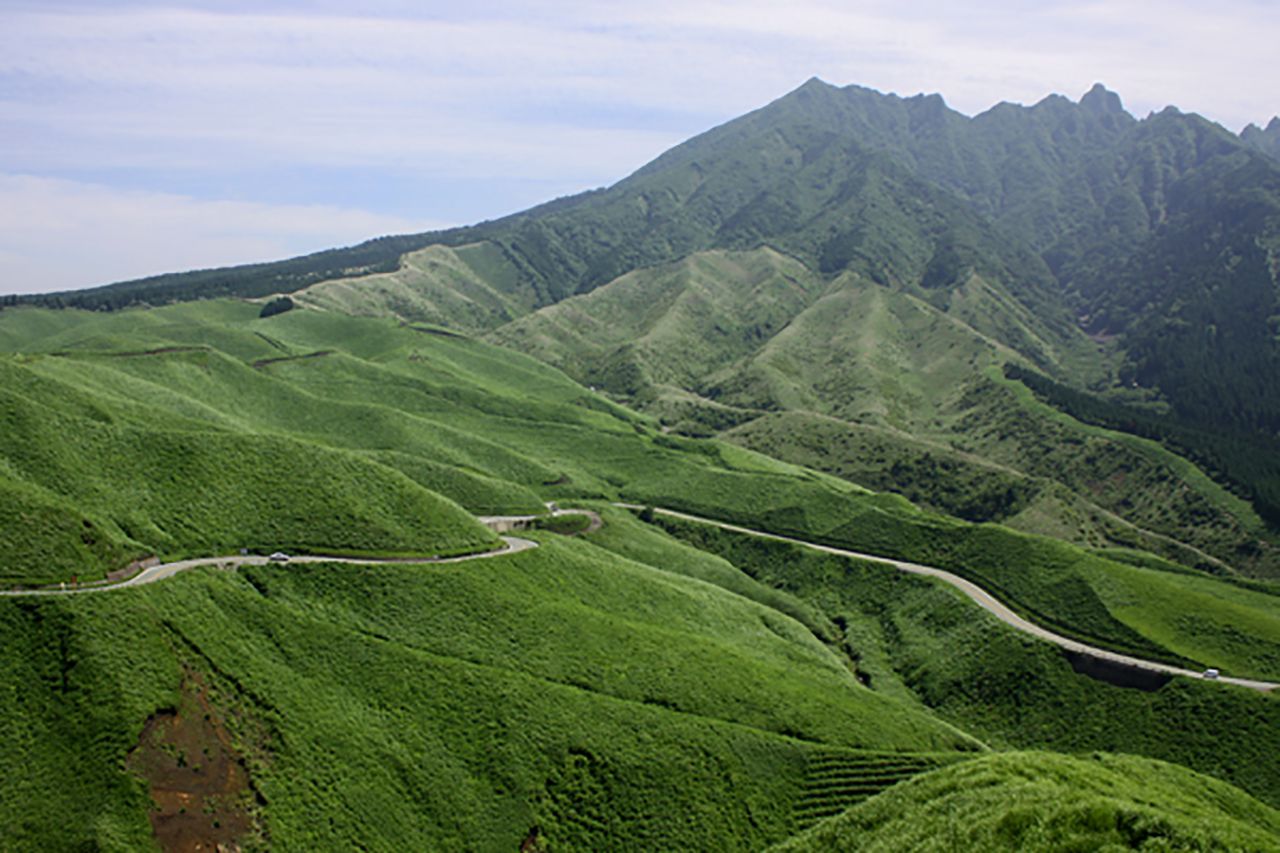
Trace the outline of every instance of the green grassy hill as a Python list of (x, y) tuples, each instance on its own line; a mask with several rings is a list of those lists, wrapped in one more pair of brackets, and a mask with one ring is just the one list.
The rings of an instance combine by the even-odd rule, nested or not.
[[(1215, 682), (1119, 670), (1014, 632), (947, 586), (868, 563), (611, 506), (614, 501), (669, 507), (812, 541), (941, 566), (976, 581), (1023, 615), (1060, 633), (1150, 659), (1274, 680), (1280, 670), (1277, 571), (1274, 464), (1248, 461), (1274, 432), (1278, 166), (1223, 129), (1173, 110), (1136, 122), (1107, 90), (964, 117), (935, 97), (903, 98), (813, 81), (774, 103), (679, 146), (616, 185), (474, 227), (377, 241), (278, 263), (176, 274), (77, 293), (3, 300), (0, 344), (0, 586), (98, 579), (138, 560), (262, 550), (424, 555), (486, 551), (497, 539), (474, 515), (542, 512), (548, 500), (598, 510), (604, 527), (532, 531), (537, 549), (456, 564), (297, 565), (189, 572), (155, 585), (78, 597), (0, 597), (0, 850), (243, 847), (247, 849), (858, 849), (1280, 849), (1280, 706), (1274, 696)], [(261, 299), (283, 293), (298, 307), (263, 318)]]
[(534, 307), (536, 295), (520, 286), (515, 269), (496, 246), (489, 242), (456, 247), (433, 245), (404, 256), (396, 270), (360, 277), (324, 281), (296, 293), (294, 298), (302, 304), (359, 316), (385, 316), (389, 314), (411, 321), (433, 323), (464, 330), (488, 329), (526, 314)]
[(1079, 759), (1039, 753), (1015, 753), (987, 757), (922, 775), (819, 825), (775, 848), (780, 851), (867, 850), (996, 850), (1063, 849), (1262, 850), (1274, 847), (1280, 813), (1212, 780), (1156, 762), (1099, 754)]
[[(536, 830), (554, 850), (642, 846), (756, 848), (796, 831), (791, 812), (809, 754), (818, 749), (974, 750), (977, 742), (929, 715), (861, 687), (838, 658), (792, 618), (717, 588), (548, 534), (537, 551), (477, 563), (367, 568), (332, 565), (193, 573), (153, 587), (80, 599), (0, 602), (0, 627), (5, 637), (3, 712), (6, 767), (0, 819), (4, 847), (140, 849), (148, 838), (146, 786), (125, 765), (149, 716), (180, 711), (202, 684), (209, 713), (223, 722), (235, 751), (247, 759), (255, 836), (273, 849), (511, 848)], [(178, 758), (198, 765), (211, 742)]]
[[(451, 565), (297, 565), (189, 572), (152, 586), (73, 598), (0, 598), (0, 630), (9, 653), (0, 666), (0, 752), (10, 770), (0, 782), (0, 847), (131, 850), (198, 839), (273, 849), (601, 849), (760, 849), (798, 835), (819, 818), (871, 802), (989, 748), (1128, 749), (1182, 763), (1276, 803), (1274, 700), (1217, 684), (1176, 681), (1148, 695), (1077, 674), (1053, 648), (1019, 638), (928, 583), (782, 555), (774, 563), (711, 539), (680, 541), (608, 503), (620, 499), (675, 506), (783, 532), (936, 562), (969, 574), (1039, 619), (1118, 649), (1273, 676), (1279, 642), (1270, 592), (1185, 571), (1135, 552), (1124, 564), (1059, 542), (951, 518), (725, 442), (665, 434), (655, 419), (624, 408), (538, 360), (439, 327), (301, 308), (261, 320), (255, 303), (212, 301), (125, 312), (7, 311), (0, 315), (4, 447), (0, 449), (0, 494), (18, 510), (0, 517), (6, 585), (93, 578), (146, 554), (197, 556), (244, 547), (430, 554), (489, 548), (494, 539), (470, 514), (539, 511), (548, 499), (600, 509), (605, 527), (578, 537), (536, 531), (537, 550)], [(1113, 725), (1079, 725), (1089, 708), (1106, 708)], [(1231, 841), (1234, 826), (1210, 822), (1207, 837)]]
[[(1272, 602), (1265, 593), (1133, 566), (1090, 552), (992, 524), (968, 524), (719, 442), (663, 435), (652, 421), (607, 402), (537, 361), (457, 335), (440, 335), (412, 326), (301, 309), (259, 320), (251, 304), (212, 303), (116, 314), (52, 315), (23, 311), (0, 316), (0, 334), (25, 351), (6, 361), (9, 434), (3, 475), (38, 526), (14, 517), (2, 533), (24, 559), (6, 567), (10, 584), (92, 579), (149, 553), (171, 558), (233, 552), (238, 548), (429, 554), (485, 549), (493, 538), (464, 513), (536, 512), (545, 499), (624, 499), (678, 508), (866, 551), (936, 564), (970, 576), (1027, 615), (1063, 633), (1156, 659), (1222, 667), (1236, 674), (1273, 675), (1277, 625), (1265, 615)], [(1145, 571), (1159, 597), (1133, 595)], [(1198, 628), (1184, 630), (1193, 611)]]
[(745, 253), (703, 252), (676, 263), (639, 271), (506, 325), (487, 336), (494, 342), (523, 350), (658, 417), (671, 429), (694, 434), (718, 434), (748, 447), (880, 489), (896, 491), (943, 511), (975, 520), (999, 521), (1093, 547), (1138, 547), (1214, 572), (1271, 573), (1277, 557), (1267, 527), (1251, 507), (1159, 444), (1082, 425), (1033, 400), (997, 372), (1001, 364), (1070, 363), (1087, 360), (1077, 347), (1063, 343), (1008, 297), (976, 276), (941, 301), (881, 286), (853, 274), (828, 282), (794, 259), (763, 249)]
[[(1145, 548), (1177, 562), (1222, 573), (1276, 576), (1280, 483), (1274, 465), (1249, 465), (1249, 456), (1272, 451), (1276, 421), (1276, 212), (1280, 207), (1280, 166), (1262, 152), (1269, 130), (1238, 136), (1172, 108), (1139, 122), (1100, 84), (1076, 102), (1054, 95), (1028, 108), (1005, 103), (971, 119), (949, 109), (939, 96), (904, 98), (812, 80), (771, 104), (681, 144), (612, 187), (549, 203), (497, 221), (431, 234), (386, 239), (275, 264), (189, 273), (24, 301), (102, 309), (228, 295), (259, 297), (289, 291), (305, 306), (479, 333), (537, 356), (688, 433), (707, 435), (746, 425), (734, 438), (767, 453), (905, 494), (940, 498), (937, 508), (1094, 546)], [(1120, 401), (1142, 406), (1142, 433), (1164, 447), (1105, 436), (1030, 405), (994, 376), (1009, 364), (1046, 377), (1099, 404)], [(779, 411), (838, 418), (864, 438), (868, 426), (898, 472), (861, 463), (858, 446), (810, 454), (827, 429), (804, 417), (792, 440), (753, 420)], [(1010, 478), (944, 453), (944, 467), (964, 469), (951, 492), (977, 478), (992, 499), (922, 494), (918, 483), (939, 457), (921, 441), (1009, 470)], [(1138, 428), (1123, 417), (1107, 426), (1130, 434)], [(1168, 452), (1197, 460), (1191, 468)]]
[[(0, 455), (5, 487), (48, 519), (48, 536), (10, 516), (4, 534), (12, 544), (36, 537), (6, 569), (10, 583), (61, 580), (70, 562), (43, 563), (40, 552), (56, 547), (102, 552), (78, 573), (85, 580), (147, 553), (188, 556), (243, 546), (435, 553), (487, 546), (492, 540), (453, 503), (478, 514), (539, 512), (543, 500), (558, 497), (621, 497), (624, 484), (641, 477), (681, 479), (695, 491), (721, 474), (774, 476), (782, 486), (835, 495), (860, 493), (858, 488), (749, 453), (662, 437), (650, 422), (607, 401), (536, 361), (468, 339), (393, 323), (301, 310), (260, 321), (252, 304), (214, 303), (112, 314), (9, 312), (0, 317), (0, 336), (14, 352), (4, 360), (7, 449)], [(85, 520), (94, 532), (78, 535)]]

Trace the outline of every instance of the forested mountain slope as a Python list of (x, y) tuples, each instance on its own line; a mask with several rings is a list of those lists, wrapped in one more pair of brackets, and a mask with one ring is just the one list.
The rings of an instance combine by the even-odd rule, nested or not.
[(1241, 133), (1241, 139), (1256, 149), (1270, 155), (1275, 158), (1280, 159), (1280, 117), (1273, 117), (1264, 130), (1255, 124), (1248, 125)]

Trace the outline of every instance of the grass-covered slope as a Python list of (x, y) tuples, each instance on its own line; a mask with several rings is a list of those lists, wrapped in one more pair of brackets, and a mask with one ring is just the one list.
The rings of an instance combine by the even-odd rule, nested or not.
[(817, 749), (973, 750), (976, 742), (927, 714), (864, 689), (835, 655), (790, 617), (704, 583), (548, 535), (539, 549), (513, 557), (447, 566), (358, 567), (331, 565), (195, 573), (139, 590), (73, 599), (0, 602), (0, 629), (7, 649), (0, 703), (6, 773), (0, 784), (0, 834), (15, 847), (145, 849), (148, 837), (146, 789), (124, 765), (150, 715), (180, 707), (196, 682), (212, 687), (211, 713), (224, 719), (236, 750), (247, 757), (256, 836), (273, 849), (504, 849), (539, 834), (552, 850), (627, 847), (754, 849), (798, 831), (790, 813), (809, 753)]
[(826, 821), (774, 849), (781, 851), (857, 850), (862, 851), (920, 850), (1155, 849), (1174, 851), (1274, 849), (1280, 842), (1280, 813), (1222, 783), (1161, 762), (1099, 753), (1081, 758), (1029, 752), (994, 755), (927, 773)]
[[(382, 241), (278, 264), (189, 274), (46, 298), (45, 303), (99, 308), (223, 295), (260, 296), (289, 289), (307, 306), (480, 332), (553, 362), (581, 381), (618, 393), (678, 430), (709, 435), (779, 410), (834, 417), (860, 427), (906, 430), (915, 439), (947, 445), (1035, 480), (1014, 500), (950, 501), (946, 506), (1083, 544), (1149, 548), (1182, 563), (1270, 576), (1280, 571), (1273, 530), (1255, 523), (1254, 500), (1273, 525), (1275, 479), (1269, 465), (1234, 485), (1246, 506), (1234, 510), (1207, 492), (1200, 476), (1175, 471), (1152, 449), (1076, 448), (1097, 436), (1067, 429), (1070, 465), (1040, 464), (1045, 418), (1019, 407), (1028, 429), (988, 429), (1007, 407), (986, 375), (1004, 362), (1033, 367), (1079, 392), (1129, 398), (1168, 409), (1152, 415), (1183, 435), (1188, 424), (1226, 433), (1211, 443), (1240, 445), (1275, 426), (1276, 217), (1280, 167), (1220, 127), (1172, 109), (1138, 122), (1100, 85), (1075, 103), (1056, 95), (1028, 108), (1004, 103), (973, 119), (949, 109), (939, 96), (905, 98), (813, 80), (771, 104), (678, 146), (615, 185), (476, 226)], [(800, 462), (795, 446), (762, 429), (740, 437), (751, 446)], [(909, 469), (929, 466), (935, 457), (908, 441), (889, 452)], [(914, 493), (914, 485), (880, 468), (867, 473), (872, 484)], [(829, 454), (823, 470), (846, 471), (858, 467), (853, 450)], [(1175, 448), (1201, 459), (1210, 447)]]
[[(991, 617), (950, 586), (877, 565), (815, 552), (795, 546), (658, 516), (656, 520), (684, 542), (727, 560), (761, 585), (797, 602), (811, 618), (832, 625), (865, 680), (879, 692), (928, 707), (993, 745), (1004, 748), (1126, 752), (1174, 762), (1239, 786), (1274, 807), (1280, 807), (1280, 707), (1273, 696), (1192, 679), (1145, 679), (1130, 671), (1091, 668), (1050, 645), (1025, 637)], [(1196, 638), (1203, 626), (1187, 624), (1183, 639)], [(1211, 630), (1203, 642), (1215, 641)], [(1273, 605), (1259, 612), (1274, 614)]]
[[(0, 338), (11, 353), (1, 362), (6, 443), (0, 480), (23, 513), (8, 516), (3, 534), (13, 556), (5, 568), (8, 583), (92, 578), (150, 552), (174, 557), (250, 546), (433, 554), (487, 545), (493, 540), (455, 505), (478, 514), (537, 512), (548, 497), (618, 497), (620, 486), (642, 476), (680, 478), (696, 492), (705, 475), (728, 471), (775, 476), (786, 487), (812, 488), (821, 478), (752, 454), (664, 439), (643, 419), (604, 400), (536, 361), (471, 340), (389, 322), (300, 310), (261, 320), (252, 304), (212, 303), (110, 314), (19, 311), (0, 316)], [(857, 488), (832, 480), (816, 487), (836, 495), (857, 493)]]
[[(1202, 580), (1222, 595), (1206, 598), (1176, 570), (1151, 572), (1161, 597), (1136, 596), (1137, 576), (1149, 572), (1053, 539), (1026, 535), (995, 524), (973, 524), (917, 511), (899, 499), (884, 495), (837, 502), (824, 500), (819, 490), (782, 489), (762, 479), (752, 488), (742, 477), (723, 473), (697, 495), (668, 480), (641, 479), (633, 487), (633, 494), (652, 505), (672, 507), (810, 541), (943, 567), (969, 578), (1030, 619), (1063, 634), (1141, 657), (1209, 667), (1223, 653), (1244, 671), (1272, 678), (1279, 625), (1273, 618), (1276, 596), (1270, 585), (1251, 590), (1208, 578)], [(1193, 615), (1215, 639), (1202, 644), (1200, 631), (1177, 631), (1178, 653), (1169, 646), (1172, 623), (1186, 624)], [(1247, 619), (1232, 613), (1242, 595), (1248, 599)]]
[[(647, 419), (614, 405), (537, 361), (477, 341), (390, 322), (299, 309), (263, 320), (250, 304), (213, 303), (113, 314), (65, 314), (23, 311), (0, 316), (0, 339), (19, 352), (4, 363), (11, 437), (2, 474), (39, 526), (12, 517), (5, 535), (30, 562), (9, 565), (9, 583), (64, 580), (82, 553), (81, 580), (147, 554), (200, 555), (244, 547), (430, 554), (484, 547), (493, 540), (462, 513), (532, 512), (548, 499), (627, 499), (693, 511), (877, 553), (941, 565), (968, 575), (1025, 613), (1064, 633), (1148, 657), (1218, 666), (1265, 676), (1274, 664), (1275, 625), (1238, 596), (1265, 596), (1233, 587), (1219, 605), (1213, 581), (1195, 595), (1172, 574), (1158, 574), (1163, 603), (1183, 602), (1165, 617), (1126, 590), (1135, 569), (1073, 547), (994, 526), (965, 524), (723, 443), (664, 435)], [(1177, 627), (1192, 613), (1216, 639), (1204, 645)], [(41, 551), (58, 555), (58, 563), (39, 559)]]
[[(150, 800), (158, 839), (232, 837), (273, 849), (446, 849), (761, 848), (800, 833), (816, 818), (987, 745), (1119, 749), (1114, 741), (1218, 775), (1274, 802), (1273, 701), (1216, 684), (1179, 682), (1138, 697), (1075, 673), (1060, 656), (969, 613), (964, 602), (921, 581), (888, 582), (787, 554), (763, 564), (710, 540), (681, 543), (607, 503), (625, 498), (956, 567), (1048, 623), (1142, 655), (1267, 671), (1276, 628), (1261, 590), (1163, 571), (1155, 558), (1127, 555), (1135, 566), (993, 525), (970, 525), (720, 441), (674, 436), (535, 359), (439, 328), (300, 308), (262, 320), (255, 304), (211, 301), (111, 314), (19, 310), (0, 315), (6, 448), (0, 451), (0, 492), (22, 511), (0, 518), (0, 537), (33, 565), (9, 563), (6, 583), (56, 581), (73, 565), (84, 580), (147, 553), (190, 554), (252, 546), (439, 553), (493, 542), (469, 513), (536, 512), (545, 500), (585, 502), (603, 511), (605, 527), (571, 540), (543, 531), (535, 551), (453, 565), (302, 566), (196, 571), (144, 588), (83, 596), (0, 600), (0, 632), (12, 653), (0, 665), (0, 756), (12, 770), (0, 782), (0, 837), (24, 847), (135, 849), (148, 845)], [(1088, 707), (1107, 708), (1117, 725), (1079, 726)]]
[(1276, 550), (1266, 525), (1250, 505), (1186, 460), (1151, 441), (1075, 421), (1039, 402), (1017, 384), (994, 378), (964, 384), (960, 392), (942, 400), (943, 429), (936, 424), (913, 431), (803, 411), (766, 414), (720, 434), (728, 440), (880, 490), (897, 492), (922, 505), (974, 521), (990, 520), (1090, 547), (1140, 548), (1215, 574), (1240, 573), (1267, 576), (1275, 572)]
[[(489, 547), (496, 541), (458, 506), (388, 468), (356, 455), (273, 435), (243, 435), (229, 432), (151, 429), (100, 422), (58, 411), (32, 397), (4, 392), (6, 470), (18, 485), (82, 512), (81, 542), (92, 548), (100, 536), (139, 557), (154, 553), (165, 557), (233, 553), (237, 548), (334, 550), (375, 554), (459, 552)], [(10, 551), (3, 569), (6, 581), (86, 579), (116, 566), (49, 556), (68, 538), (55, 517), (41, 525), (35, 512), (27, 523), (20, 517), (6, 525), (10, 535), (30, 538), (20, 560)], [(41, 390), (56, 394), (56, 385), (47, 382)]]
[(658, 417), (670, 428), (693, 434), (716, 434), (763, 452), (883, 490), (895, 491), (949, 513), (980, 521), (1005, 521), (1022, 529), (1097, 547), (1140, 547), (1215, 572), (1273, 573), (1277, 558), (1264, 524), (1251, 507), (1186, 461), (1155, 443), (1081, 424), (1034, 400), (1000, 373), (1000, 364), (1086, 365), (1089, 354), (1055, 335), (1024, 308), (977, 275), (952, 291), (931, 294), (892, 289), (851, 273), (828, 282), (794, 259), (763, 250), (695, 254), (677, 263), (634, 272), (583, 295), (575, 296), (495, 330), (488, 339), (529, 353)]
[(1064, 339), (1000, 289), (976, 276), (936, 294), (887, 288), (862, 275), (852, 274), (830, 281), (795, 259), (765, 247), (750, 251), (697, 253), (672, 264), (634, 272), (583, 295), (566, 300), (494, 331), (490, 339), (534, 354), (576, 377), (652, 407), (653, 397), (683, 389), (703, 397), (713, 424), (722, 403), (757, 414), (762, 410), (802, 408), (917, 428), (933, 419), (933, 401), (1000, 357), (1055, 364), (1075, 357), (1084, 340)]
[(366, 276), (325, 281), (295, 293), (292, 298), (303, 304), (358, 316), (395, 316), (414, 322), (427, 322), (464, 330), (487, 329), (528, 313), (533, 308), (535, 295), (519, 285), (515, 270), (496, 246), (487, 242), (453, 248), (437, 244), (405, 255), (396, 271)]
[(717, 252), (696, 254), (669, 265), (630, 273), (585, 295), (566, 300), (496, 331), (491, 339), (552, 363), (584, 382), (598, 386), (618, 396), (643, 399), (667, 389), (700, 390), (705, 378), (751, 357), (759, 347), (820, 296), (827, 283), (796, 260), (767, 249), (743, 253)]

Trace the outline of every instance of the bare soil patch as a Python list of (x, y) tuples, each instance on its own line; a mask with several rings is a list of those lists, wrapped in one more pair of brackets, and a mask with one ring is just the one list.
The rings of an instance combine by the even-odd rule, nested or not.
[(241, 850), (240, 841), (256, 830), (251, 808), (256, 798), (243, 757), (236, 751), (222, 715), (210, 700), (208, 687), (199, 675), (189, 672), (184, 682), (178, 709), (159, 712), (148, 720), (137, 745), (128, 758), (128, 767), (147, 781), (154, 805), (149, 815), (155, 837), (162, 850), (183, 853)]

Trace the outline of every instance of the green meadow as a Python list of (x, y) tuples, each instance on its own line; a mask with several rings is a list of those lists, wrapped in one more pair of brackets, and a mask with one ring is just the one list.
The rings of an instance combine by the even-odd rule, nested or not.
[(851, 483), (722, 442), (664, 434), (653, 420), (620, 407), (540, 362), (460, 335), (378, 318), (362, 319), (301, 309), (259, 320), (253, 304), (214, 301), (108, 314), (23, 310), (0, 313), (0, 340), (14, 352), (2, 362), (7, 443), (0, 453), (0, 485), (23, 511), (0, 530), (14, 557), (5, 567), (9, 584), (97, 578), (134, 558), (202, 556), (244, 548), (425, 555), (484, 550), (495, 540), (467, 514), (535, 513), (543, 500), (627, 500), (682, 509), (812, 540), (940, 566), (971, 578), (1032, 619), (1065, 634), (1140, 656), (1265, 678), (1276, 677), (1280, 628), (1268, 586), (1251, 589), (1200, 574), (1138, 567), (1077, 546), (990, 523), (972, 523), (917, 508), (899, 496), (871, 493)]
[[(413, 850), (1280, 850), (1280, 697), (1213, 679), (1173, 677), (1107, 663), (1018, 633), (939, 580), (657, 513), (665, 507), (820, 544), (942, 567), (976, 582), (1033, 622), (1096, 646), (1195, 669), (1280, 681), (1280, 469), (1270, 457), (1280, 420), (1275, 344), (1280, 172), (1256, 144), (1173, 108), (1139, 121), (1099, 84), (1077, 103), (1060, 97), (964, 117), (935, 96), (905, 98), (818, 81), (676, 147), (619, 183), (476, 226), (369, 242), (284, 261), (160, 276), (73, 293), (5, 297), (0, 308), (0, 590), (126, 575), (138, 562), (273, 551), (408, 558), (375, 565), (294, 562), (191, 570), (154, 584), (85, 594), (0, 596), (0, 850)], [(453, 563), (412, 559), (491, 552), (499, 539), (476, 515), (531, 514), (533, 548)], [(601, 515), (553, 515), (548, 503)]]
[(832, 636), (874, 690), (929, 709), (996, 748), (1047, 749), (1065, 753), (1092, 751), (1125, 752), (1176, 763), (1234, 784), (1274, 807), (1280, 807), (1280, 706), (1270, 694), (1197, 680), (1175, 678), (1157, 689), (1119, 687), (1076, 671), (1062, 651), (1019, 634), (980, 609), (952, 587), (935, 580), (904, 574), (879, 564), (824, 554), (797, 546), (659, 516), (655, 523), (687, 545), (720, 557), (763, 586), (777, 589), (832, 631)]

